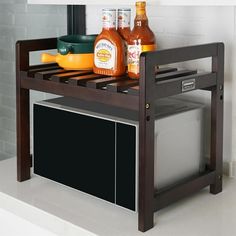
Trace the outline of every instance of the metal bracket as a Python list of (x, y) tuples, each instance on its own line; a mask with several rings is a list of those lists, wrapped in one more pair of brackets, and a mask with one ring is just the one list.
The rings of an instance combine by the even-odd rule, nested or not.
[(190, 91), (195, 89), (196, 85), (196, 80), (194, 79), (188, 79), (190, 80), (186, 80), (182, 81), (182, 92), (185, 92)]

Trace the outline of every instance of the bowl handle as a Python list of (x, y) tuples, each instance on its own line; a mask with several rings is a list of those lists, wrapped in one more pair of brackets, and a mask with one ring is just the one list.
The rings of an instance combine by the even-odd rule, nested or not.
[(68, 46), (62, 45), (64, 46), (62, 46), (58, 48), (58, 52), (62, 55), (67, 55), (71, 50), (72, 49)]
[(57, 56), (55, 55), (50, 54), (46, 53), (43, 53), (41, 56), (41, 62), (46, 63), (50, 63), (58, 61), (57, 60)]

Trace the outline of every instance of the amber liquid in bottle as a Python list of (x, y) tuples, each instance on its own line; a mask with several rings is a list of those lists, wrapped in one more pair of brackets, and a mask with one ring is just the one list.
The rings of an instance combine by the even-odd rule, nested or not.
[(146, 2), (136, 2), (136, 16), (134, 22), (134, 27), (128, 39), (128, 77), (137, 79), (140, 77), (139, 68), (140, 55), (142, 52), (149, 51), (153, 51), (157, 49), (155, 37), (154, 33), (151, 30), (148, 25), (148, 19), (146, 13)]
[(119, 34), (116, 29), (116, 9), (103, 9), (103, 27), (102, 32), (98, 36), (95, 41), (94, 52), (94, 65), (93, 69), (94, 73), (99, 74), (113, 76), (119, 76), (124, 74), (125, 72), (124, 46), (123, 40)]
[(118, 28), (117, 30), (120, 35), (122, 38), (123, 39), (125, 48), (124, 47), (125, 53), (125, 61), (126, 71), (127, 69), (127, 59), (128, 39), (130, 35), (131, 31), (130, 27), (131, 9), (125, 8), (120, 8), (122, 9), (118, 9)]

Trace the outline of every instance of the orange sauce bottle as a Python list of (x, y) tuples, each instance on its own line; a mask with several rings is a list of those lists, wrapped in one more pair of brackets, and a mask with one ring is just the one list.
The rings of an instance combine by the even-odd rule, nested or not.
[(124, 41), (124, 43), (125, 49), (124, 47), (125, 53), (125, 61), (126, 71), (127, 69), (127, 50), (128, 46), (127, 42), (130, 34), (131, 33), (130, 24), (131, 13), (131, 9), (125, 8), (120, 8), (122, 9), (118, 9), (118, 28), (117, 30), (120, 35)]
[(128, 77), (138, 79), (140, 76), (139, 71), (139, 67), (140, 55), (142, 52), (149, 51), (153, 51), (157, 49), (156, 44), (155, 36), (153, 32), (151, 30), (148, 25), (148, 19), (146, 15), (146, 2), (142, 1), (144, 2), (136, 2), (136, 16), (134, 22), (134, 27), (128, 39)]
[(119, 76), (124, 74), (125, 72), (124, 46), (123, 41), (116, 29), (116, 9), (103, 9), (102, 14), (103, 23), (103, 27), (102, 31), (98, 36), (95, 41), (94, 52), (94, 65), (93, 69), (94, 73), (99, 74), (113, 76)]

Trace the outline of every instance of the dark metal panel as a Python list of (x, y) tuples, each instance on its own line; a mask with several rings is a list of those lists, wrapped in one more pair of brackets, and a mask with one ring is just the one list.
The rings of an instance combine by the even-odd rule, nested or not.
[(136, 130), (135, 126), (117, 123), (116, 130), (116, 142), (117, 144), (116, 153), (116, 204), (124, 207), (134, 211), (135, 210), (136, 176)]
[(114, 191), (115, 181), (115, 123), (110, 121), (105, 120), (48, 107), (40, 105), (34, 105), (34, 172), (37, 174), (77, 189), (114, 203), (115, 195)]
[(67, 8), (67, 28), (68, 34), (86, 34), (86, 6), (84, 5), (68, 5)]

